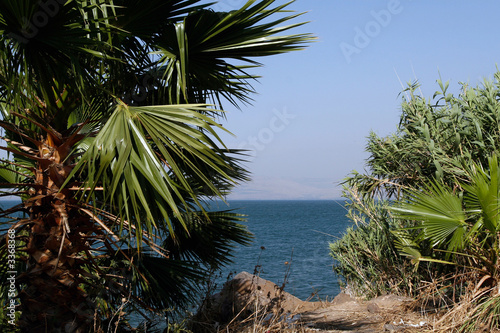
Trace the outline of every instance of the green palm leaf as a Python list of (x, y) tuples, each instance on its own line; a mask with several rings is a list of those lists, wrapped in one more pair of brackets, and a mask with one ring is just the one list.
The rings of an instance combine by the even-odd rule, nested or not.
[[(311, 34), (302, 34), (278, 36), (276, 35), (296, 27), (304, 23), (277, 26), (302, 14), (289, 15), (273, 21), (265, 21), (269, 16), (282, 11), (292, 2), (272, 8), (268, 8), (276, 1), (266, 0), (258, 2), (250, 0), (240, 9), (226, 13), (218, 13), (207, 10), (199, 10), (188, 15), (183, 22), (169, 25), (155, 41), (161, 57), (160, 63), (163, 64), (163, 78), (168, 88), (167, 94), (174, 104), (184, 101), (199, 103), (206, 103), (208, 99), (214, 104), (224, 98), (236, 105), (238, 100), (245, 103), (250, 101), (248, 94), (254, 90), (248, 82), (258, 77), (246, 72), (248, 68), (262, 65), (251, 58), (273, 55), (303, 48), (305, 44), (313, 39)], [(236, 61), (237, 65), (227, 61), (230, 60)], [(174, 39), (178, 43), (171, 43)], [(240, 63), (245, 61), (247, 65)]]
[(192, 304), (196, 301), (200, 287), (207, 275), (198, 268), (197, 264), (186, 261), (168, 259), (145, 253), (136, 262), (133, 266), (133, 278), (131, 282), (136, 291), (134, 294), (143, 303), (155, 309), (165, 309), (169, 307), (178, 307), (178, 310), (185, 309), (187, 305)]
[[(96, 38), (89, 38), (89, 34), (99, 34), (106, 25), (85, 25), (82, 21), (82, 12), (92, 13), (98, 5), (86, 5), (86, 1), (69, 1), (62, 5), (57, 0), (46, 8), (46, 4), (36, 0), (23, 0), (21, 1), (1, 1), (0, 6), (0, 29), (2, 42), (0, 44), (0, 58), (10, 60), (13, 71), (10, 75), (21, 76), (25, 79), (19, 80), (17, 91), (40, 88), (39, 92), (46, 103), (55, 104), (57, 97), (52, 92), (62, 85), (69, 82), (79, 85), (80, 89), (96, 84), (93, 74), (85, 67), (95, 57), (102, 58), (107, 47), (103, 42)], [(9, 74), (4, 71), (3, 75)]]
[(466, 199), (467, 207), (473, 212), (479, 212), (483, 218), (484, 227), (493, 235), (497, 233), (500, 229), (500, 176), (497, 156), (493, 156), (489, 161), (489, 171), (487, 172), (475, 163), (469, 171), (471, 182), (472, 183), (464, 185), (464, 187), (468, 193)]
[(466, 215), (462, 205), (462, 199), (440, 183), (433, 183), (427, 187), (423, 192), (415, 191), (409, 192), (408, 202), (403, 202), (399, 206), (391, 208), (396, 217), (405, 219), (421, 221), (414, 229), (418, 229), (422, 231), (422, 239), (430, 239), (432, 247), (439, 247), (447, 244), (448, 251), (454, 251), (462, 249), (465, 243), (464, 235), (467, 231)]
[[(186, 196), (198, 203), (197, 193), (186, 179), (185, 169), (179, 167), (179, 160), (190, 166), (189, 170), (215, 194), (221, 194), (213, 183), (203, 173), (208, 169), (216, 172), (227, 179), (231, 179), (223, 170), (225, 162), (216, 152), (221, 149), (204, 132), (215, 134), (214, 128), (221, 128), (213, 119), (199, 112), (209, 110), (200, 105), (185, 106), (177, 105), (146, 107), (129, 107), (120, 103), (73, 170), (72, 176), (81, 171), (86, 179), (83, 187), (93, 189), (100, 185), (103, 189), (104, 201), (116, 210), (117, 215), (135, 224), (140, 231), (144, 226), (152, 234), (152, 229), (164, 225), (171, 234), (175, 235), (170, 219), (174, 217), (183, 222), (182, 212), (190, 209), (185, 200)], [(196, 156), (199, 160), (199, 165), (194, 165), (186, 155)], [(86, 191), (82, 191), (89, 201), (93, 197)]]
[(489, 157), (489, 170), (485, 171), (478, 164), (474, 163), (465, 169), (470, 177), (470, 183), (460, 185), (466, 191), (457, 193), (442, 183), (435, 182), (428, 185), (421, 191), (412, 191), (407, 193), (406, 201), (398, 204), (392, 210), (397, 218), (416, 220), (416, 225), (407, 229), (421, 230), (421, 234), (412, 240), (421, 245), (430, 240), (430, 248), (446, 249), (446, 258), (450, 258), (452, 254), (471, 259), (473, 263), (469, 267), (474, 267), (479, 263), (494, 275), (496, 270), (495, 264), (498, 259), (498, 241), (497, 236), (499, 204), (499, 192), (498, 161), (497, 156)]
[(184, 214), (184, 220), (188, 227), (187, 230), (180, 230), (175, 238), (168, 236), (164, 242), (164, 247), (174, 259), (184, 260), (203, 263), (206, 267), (218, 268), (231, 262), (229, 254), (234, 247), (234, 244), (249, 245), (252, 236), (241, 223), (245, 220), (243, 215), (230, 211), (218, 211), (214, 212), (191, 212)]

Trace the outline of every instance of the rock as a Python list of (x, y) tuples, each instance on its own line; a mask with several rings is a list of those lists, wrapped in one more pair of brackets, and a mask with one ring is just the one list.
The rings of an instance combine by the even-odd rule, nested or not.
[(399, 296), (391, 294), (387, 294), (389, 295), (380, 296), (373, 299), (367, 302), (369, 304), (373, 304), (377, 305), (380, 310), (398, 310), (402, 309), (406, 305), (414, 301), (412, 299), (407, 297)]
[(204, 306), (199, 310), (199, 314), (211, 321), (216, 321), (220, 323), (226, 323), (239, 314), (241, 318), (245, 318), (249, 315), (259, 310), (265, 313), (293, 313), (312, 310), (320, 306), (314, 302), (306, 302), (286, 292), (276, 284), (272, 282), (246, 272), (241, 272), (235, 276), (232, 280), (225, 283), (221, 291), (209, 298)]
[(353, 302), (357, 302), (357, 300), (349, 295), (345, 293), (340, 293), (333, 299), (332, 304), (337, 305), (341, 305), (347, 303)]
[(373, 313), (377, 313), (381, 312), (380, 307), (375, 303), (369, 303), (368, 302), (367, 307), (368, 312)]
[[(242, 272), (226, 283), (218, 294), (213, 295), (199, 310), (193, 321), (191, 330), (198, 333), (219, 331), (246, 332), (254, 329), (257, 324), (264, 331), (263, 327), (277, 327), (286, 328), (294, 332), (297, 327), (303, 327), (311, 330), (324, 332), (328, 331), (371, 332), (380, 332), (384, 331), (397, 332), (421, 327), (426, 324), (423, 320), (418, 324), (411, 324), (415, 316), (406, 317), (402, 311), (412, 299), (393, 295), (386, 295), (367, 301), (358, 300), (345, 293), (340, 293), (330, 302), (310, 302), (304, 301), (286, 292), (276, 284), (246, 272)], [(393, 315), (397, 313), (401, 323), (386, 323), (387, 314)]]
[(385, 324), (384, 326), (384, 330), (387, 331), (391, 332), (391, 333), (399, 331), (403, 329), (402, 327), (391, 324)]
[(349, 295), (345, 293), (339, 293), (332, 301), (330, 305), (331, 306), (336, 308), (341, 309), (356, 311), (362, 311), (366, 310), (366, 307), (360, 302), (356, 299)]

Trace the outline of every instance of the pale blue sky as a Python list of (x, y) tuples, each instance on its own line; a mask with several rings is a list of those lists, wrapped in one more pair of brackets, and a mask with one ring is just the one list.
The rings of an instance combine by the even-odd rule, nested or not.
[[(394, 0), (380, 1), (330, 0), (296, 0), (289, 8), (298, 11), (309, 11), (301, 19), (312, 22), (294, 31), (314, 33), (318, 38), (307, 50), (263, 59), (265, 67), (257, 72), (264, 76), (255, 86), (258, 93), (252, 106), (243, 107), (242, 112), (228, 107), (228, 118), (224, 125), (238, 137), (223, 137), (228, 146), (253, 149), (255, 155), (247, 165), (252, 174), (253, 181), (237, 187), (228, 199), (331, 199), (340, 197), (341, 189), (338, 183), (354, 169), (362, 172), (364, 168), (366, 138), (371, 130), (380, 135), (386, 135), (395, 131), (400, 115), (400, 99), (398, 95), (402, 89), (398, 76), (403, 83), (417, 79), (421, 83), (424, 96), (429, 98), (438, 89), (436, 79), (450, 80), (450, 89), (457, 93), (459, 81), (477, 85), (485, 78), (491, 78), (500, 59), (500, 31), (498, 27), (499, 1), (426, 1)], [(220, 9), (229, 10), (244, 5), (244, 0), (226, 0), (219, 2)], [(278, 0), (277, 4), (286, 3)]]

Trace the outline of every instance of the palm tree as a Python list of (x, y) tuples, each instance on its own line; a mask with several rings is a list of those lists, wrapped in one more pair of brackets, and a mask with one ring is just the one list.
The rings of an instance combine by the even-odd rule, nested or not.
[[(396, 231), (396, 245), (403, 255), (410, 257), (415, 264), (424, 261), (453, 265), (460, 269), (460, 273), (456, 275), (452, 288), (452, 293), (462, 296), (461, 303), (443, 318), (452, 318), (459, 331), (474, 331), (481, 325), (492, 330), (500, 328), (500, 170), (498, 157), (494, 155), (488, 159), (488, 167), (483, 167), (477, 162), (463, 169), (469, 180), (461, 184), (462, 192), (440, 182), (432, 182), (423, 189), (407, 192), (406, 198), (391, 209), (398, 218), (418, 221), (414, 227)], [(469, 311), (463, 320), (456, 322), (456, 315), (464, 311)], [(466, 286), (465, 290), (457, 290), (456, 285)], [(449, 283), (448, 282), (443, 284), (443, 291)]]
[[(482, 276), (488, 275), (490, 279), (496, 280), (495, 285), (500, 281), (500, 213), (500, 167), (497, 156), (489, 157), (489, 168), (485, 170), (480, 164), (474, 164), (463, 169), (470, 179), (467, 183), (460, 184), (464, 191), (458, 191), (440, 182), (431, 182), (420, 190), (407, 191), (405, 199), (397, 203), (391, 210), (397, 218), (418, 221), (414, 226), (406, 228), (406, 230), (415, 230), (416, 234), (412, 237), (404, 230), (395, 231), (398, 238), (398, 245), (404, 254), (412, 258), (416, 264), (420, 261), (430, 261), (453, 264), (462, 264), (470, 268), (476, 267), (478, 273)], [(442, 255), (434, 253), (430, 256), (422, 256), (421, 250), (427, 252), (438, 251)], [(465, 265), (460, 259), (467, 258)]]
[[(1, 160), (0, 181), (5, 196), (18, 195), (23, 203), (3, 211), (1, 254), (8, 257), (8, 235), (15, 234), (20, 308), (19, 326), (25, 331), (86, 332), (103, 324), (124, 298), (135, 307), (157, 310), (187, 302), (209, 269), (226, 263), (233, 243), (248, 243), (250, 235), (239, 223), (241, 216), (231, 211), (210, 212), (203, 207), (208, 198), (222, 197), (236, 184), (247, 179), (246, 171), (240, 164), (240, 152), (226, 148), (217, 135), (225, 129), (217, 122), (223, 113), (208, 104), (216, 104), (219, 110), (224, 99), (236, 104), (249, 102), (253, 89), (249, 81), (257, 78), (248, 71), (260, 65), (254, 58), (298, 50), (312, 38), (309, 34), (276, 35), (301, 24), (279, 25), (298, 16), (293, 14), (271, 20), (290, 3), (272, 8), (273, 0), (249, 1), (240, 9), (227, 13), (213, 12), (197, 0), (142, 0), (138, 1), (106, 0), (5, 0), (0, 3), (0, 99), (5, 157)], [(13, 269), (3, 261), (2, 276)]]

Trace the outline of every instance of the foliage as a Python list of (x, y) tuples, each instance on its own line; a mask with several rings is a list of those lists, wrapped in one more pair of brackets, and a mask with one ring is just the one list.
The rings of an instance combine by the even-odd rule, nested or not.
[(363, 195), (391, 198), (398, 198), (401, 194), (401, 190), (407, 188), (417, 188), (432, 178), (440, 179), (447, 184), (454, 186), (468, 178), (462, 167), (473, 162), (487, 166), (487, 156), (499, 151), (500, 139), (500, 104), (498, 100), (500, 93), (500, 72), (496, 72), (494, 81), (484, 81), (483, 86), (472, 88), (462, 82), (461, 94), (455, 96), (448, 92), (449, 83), (437, 80), (440, 90), (435, 93), (432, 100), (428, 100), (416, 93), (419, 87), (417, 83), (410, 84), (403, 92), (400, 121), (395, 133), (385, 137), (379, 137), (373, 132), (369, 135), (366, 149), (369, 155), (366, 165), (369, 171), (366, 175), (354, 172), (343, 183), (350, 187), (356, 185)]
[[(397, 218), (419, 221), (411, 228), (418, 231), (409, 245), (401, 246), (400, 251), (411, 257), (414, 262), (427, 261), (446, 263), (445, 261), (421, 255), (419, 250), (425, 246), (430, 252), (443, 251), (449, 264), (462, 266), (466, 270), (465, 278), (471, 289), (475, 299), (468, 317), (473, 317), (474, 321), (467, 322), (466, 326), (479, 322), (486, 323), (489, 330), (498, 328), (500, 285), (500, 176), (498, 159), (496, 155), (489, 159), (489, 168), (484, 168), (480, 165), (474, 164), (468, 170), (470, 182), (462, 185), (464, 192), (454, 191), (441, 183), (430, 183), (425, 190), (411, 191), (404, 202), (400, 203), (391, 209)], [(470, 326), (466, 331), (472, 330)]]
[[(240, 165), (242, 152), (227, 148), (217, 134), (225, 130), (218, 122), (224, 111), (213, 109), (227, 100), (234, 104), (249, 102), (254, 91), (249, 82), (257, 78), (250, 70), (261, 65), (254, 59), (300, 49), (313, 38), (308, 34), (281, 34), (302, 23), (282, 25), (300, 14), (281, 14), (290, 3), (273, 7), (274, 0), (249, 1), (239, 10), (218, 14), (196, 0), (144, 0), (134, 2), (119, 0), (77, 0), (67, 1), (9, 0), (0, 2), (0, 102), (3, 149), (8, 155), (0, 161), (0, 184), (3, 196), (17, 195), (23, 203), (2, 212), (0, 251), (2, 258), (8, 255), (8, 230), (15, 234), (18, 269), (17, 284), (21, 314), (19, 325), (32, 331), (54, 331), (83, 332), (122, 315), (124, 298), (129, 308), (160, 311), (167, 307), (182, 307), (190, 302), (199, 284), (211, 270), (227, 263), (234, 243), (245, 244), (252, 238), (241, 224), (242, 216), (232, 211), (206, 212), (209, 200), (223, 197), (237, 184), (248, 179), (247, 171)], [(6, 282), (7, 267), (3, 264), (0, 278)]]
[[(438, 261), (447, 261), (453, 252), (465, 246), (460, 236), (469, 233), (460, 218), (460, 199), (455, 193), (468, 191), (478, 179), (473, 177), (470, 167), (488, 169), (488, 156), (498, 154), (500, 141), (500, 73), (496, 73), (494, 81), (485, 81), (482, 86), (472, 88), (463, 83), (459, 96), (448, 93), (448, 83), (437, 80), (440, 89), (430, 101), (418, 95), (418, 83), (409, 84), (402, 94), (401, 115), (396, 133), (382, 138), (372, 132), (368, 138), (367, 151), (369, 155), (366, 165), (368, 171), (363, 174), (354, 171), (344, 182), (346, 198), (353, 203), (349, 217), (356, 225), (344, 237), (331, 245), (333, 258), (343, 258), (334, 265), (339, 273), (347, 273), (346, 282), (348, 286), (356, 286), (358, 294), (371, 294), (383, 292), (384, 288), (372, 288), (372, 283), (377, 285), (377, 276), (381, 275), (390, 281), (415, 281), (415, 284), (408, 283), (390, 287), (391, 291), (411, 294), (427, 284), (435, 285), (440, 278), (447, 279), (456, 274), (457, 267), (439, 264)], [(440, 237), (417, 238), (418, 230), (413, 229), (414, 222), (406, 219), (395, 221), (384, 210), (395, 202), (406, 200), (405, 193), (419, 194), (422, 189), (434, 189), (428, 184), (432, 179), (438, 182), (447, 189), (443, 196), (442, 209), (448, 213), (447, 218), (456, 219), (448, 224), (449, 229), (435, 229)], [(417, 270), (405, 267), (405, 261), (395, 253), (404, 248), (404, 254), (412, 259), (430, 257), (432, 262), (421, 262)], [(432, 251), (432, 245), (443, 245), (443, 239), (456, 230), (454, 241), (446, 244), (445, 252)], [(380, 255), (366, 255), (367, 251), (363, 249), (364, 244), (381, 245)], [(446, 288), (449, 299), (454, 300), (467, 288), (454, 289)], [(393, 263), (398, 269), (380, 266), (380, 262)], [(368, 222), (360, 225), (358, 216), (363, 216)], [(360, 271), (360, 264), (365, 275), (358, 275), (350, 272)], [(466, 258), (456, 258), (463, 268)], [(419, 246), (415, 244), (416, 239), (420, 241)], [(435, 197), (428, 204), (435, 203)], [(494, 260), (490, 255), (488, 260)]]
[[(345, 195), (349, 195), (350, 200), (345, 203), (348, 210), (347, 217), (353, 222), (353, 226), (348, 228), (342, 238), (330, 244), (330, 254), (335, 262), (334, 269), (335, 273), (343, 278), (345, 282), (343, 287), (345, 291), (368, 299), (382, 294), (391, 293), (403, 294), (414, 296), (418, 293), (417, 287), (424, 274), (417, 274), (413, 266), (404, 258), (398, 255), (398, 251), (394, 243), (394, 236), (390, 231), (402, 227), (400, 221), (391, 217), (387, 210), (387, 202), (373, 200), (369, 198), (361, 199), (357, 194), (356, 189), (351, 188)], [(425, 272), (429, 276), (429, 271)]]

